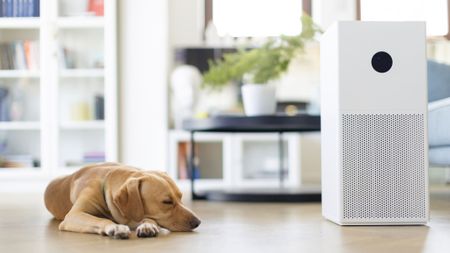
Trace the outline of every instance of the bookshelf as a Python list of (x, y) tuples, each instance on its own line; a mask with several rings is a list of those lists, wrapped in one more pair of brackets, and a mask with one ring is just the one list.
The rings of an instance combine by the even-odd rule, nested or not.
[[(4, 64), (4, 59), (0, 58), (0, 179), (48, 179), (58, 175), (70, 173), (87, 163), (117, 160), (117, 65), (116, 61), (117, 37), (117, 9), (115, 0), (104, 0), (104, 6), (90, 6), (90, 1), (55, 0), (40, 1), (39, 17), (6, 17), (0, 14), (0, 51), (8, 49), (12, 63)], [(36, 56), (30, 57), (29, 43), (36, 43), (33, 49), (38, 48)], [(30, 62), (32, 58), (37, 60), (38, 68)]]

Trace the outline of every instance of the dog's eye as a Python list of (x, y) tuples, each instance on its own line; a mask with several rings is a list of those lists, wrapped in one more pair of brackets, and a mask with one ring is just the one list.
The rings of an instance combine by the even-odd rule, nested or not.
[(171, 205), (173, 204), (173, 201), (169, 199), (168, 200), (164, 200), (162, 203), (164, 204)]

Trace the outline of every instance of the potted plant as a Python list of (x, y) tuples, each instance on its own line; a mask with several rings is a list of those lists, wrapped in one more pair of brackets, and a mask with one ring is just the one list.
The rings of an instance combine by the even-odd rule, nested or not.
[(269, 82), (277, 79), (287, 70), (291, 60), (299, 54), (303, 52), (305, 42), (313, 40), (316, 34), (322, 32), (320, 28), (313, 22), (310, 16), (304, 14), (302, 17), (302, 32), (296, 36), (281, 36), (278, 38), (271, 38), (260, 47), (249, 50), (241, 49), (234, 53), (229, 53), (224, 55), (223, 59), (209, 62), (209, 70), (203, 74), (203, 83), (202, 87), (215, 89), (220, 88), (228, 84), (232, 81), (243, 81), (242, 93), (245, 115), (250, 116), (267, 115), (274, 114), (276, 109), (275, 88)]

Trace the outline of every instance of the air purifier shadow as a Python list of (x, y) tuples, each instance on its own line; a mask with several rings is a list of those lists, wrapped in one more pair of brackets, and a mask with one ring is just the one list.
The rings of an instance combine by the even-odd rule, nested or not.
[(415, 252), (423, 252), (424, 249), (429, 248), (431, 244), (428, 240), (428, 235), (430, 232), (430, 227), (425, 225), (406, 226), (402, 225), (392, 226), (393, 225), (367, 226), (337, 226), (333, 223), (324, 219), (321, 225), (322, 234), (324, 238), (327, 238), (327, 243), (322, 245), (321, 252), (330, 252), (336, 249), (341, 249), (342, 252)]

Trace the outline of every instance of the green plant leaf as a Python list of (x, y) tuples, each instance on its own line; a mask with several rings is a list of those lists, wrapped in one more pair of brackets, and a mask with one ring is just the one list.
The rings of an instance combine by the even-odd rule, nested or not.
[(252, 77), (252, 82), (257, 83), (264, 84), (272, 80), (278, 79), (287, 70), (292, 59), (304, 51), (305, 42), (313, 40), (317, 33), (322, 33), (322, 30), (315, 24), (310, 16), (303, 14), (301, 19), (302, 27), (302, 32), (296, 36), (281, 36), (278, 38), (270, 38), (265, 44), (260, 47), (249, 50), (241, 49), (234, 53), (225, 54), (222, 59), (214, 61), (209, 61), (209, 70), (203, 74), (203, 81), (202, 88), (219, 89), (233, 81), (242, 80), (243, 76), (247, 74)]

